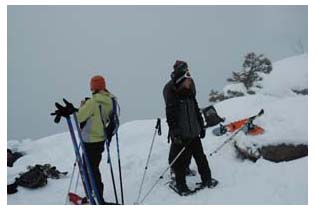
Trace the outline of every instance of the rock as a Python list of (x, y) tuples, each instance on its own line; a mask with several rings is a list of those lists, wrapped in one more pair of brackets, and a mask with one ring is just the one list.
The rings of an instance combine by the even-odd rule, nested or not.
[(264, 159), (275, 162), (289, 161), (297, 159), (303, 157), (308, 156), (308, 145), (303, 144), (297, 145), (287, 144), (283, 143), (283, 144), (264, 146), (260, 148), (255, 148), (257, 147), (252, 148), (248, 147), (244, 148), (240, 147), (235, 141), (234, 147), (235, 146), (237, 153), (238, 158), (244, 159), (248, 159), (254, 162), (258, 159), (262, 157)]
[(288, 161), (297, 159), (303, 157), (308, 156), (308, 146), (303, 144), (297, 145), (293, 145), (281, 144), (279, 145), (262, 147), (260, 152), (262, 157), (267, 160), (269, 160), (275, 162)]

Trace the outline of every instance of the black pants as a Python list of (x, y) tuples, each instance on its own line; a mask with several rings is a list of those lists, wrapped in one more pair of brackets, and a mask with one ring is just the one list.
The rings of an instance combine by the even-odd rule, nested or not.
[[(104, 141), (103, 142), (91, 143), (84, 143), (86, 150), (87, 155), (90, 162), (91, 167), (93, 175), (94, 176), (97, 189), (98, 190), (101, 197), (103, 200), (103, 194), (104, 186), (102, 182), (102, 179), (101, 174), (99, 168), (100, 163), (102, 158), (102, 152), (103, 154), (105, 144)], [(90, 186), (91, 188), (91, 184), (90, 182)]]
[[(200, 138), (196, 137), (198, 138), (191, 139), (187, 139), (182, 142), (188, 142), (188, 144), (186, 144), (184, 152), (182, 153), (172, 167), (175, 173), (177, 185), (181, 185), (186, 184), (185, 175), (185, 170), (188, 165), (190, 162), (192, 155), (198, 167), (198, 171), (200, 175), (202, 182), (206, 182), (207, 180), (211, 178), (211, 170), (210, 170), (208, 162), (203, 150), (202, 144)], [(181, 144), (176, 143), (172, 142), (170, 149), (169, 158), (169, 162), (170, 164), (182, 149), (184, 146)]]

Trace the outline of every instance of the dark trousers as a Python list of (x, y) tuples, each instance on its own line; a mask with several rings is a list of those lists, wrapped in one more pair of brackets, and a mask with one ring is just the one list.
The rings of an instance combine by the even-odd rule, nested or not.
[[(179, 157), (172, 167), (175, 173), (177, 185), (181, 185), (186, 184), (185, 175), (185, 171), (189, 164), (192, 156), (193, 156), (198, 168), (198, 171), (200, 175), (202, 182), (206, 182), (207, 180), (211, 178), (211, 171), (206, 157), (203, 150), (202, 144), (200, 138), (196, 137), (198, 138), (191, 139), (187, 139), (183, 141), (187, 143), (185, 147), (186, 148), (182, 154)], [(183, 144), (176, 143), (172, 142), (170, 149), (169, 158), (169, 164), (170, 164), (182, 149), (184, 147)]]
[[(87, 155), (91, 166), (92, 171), (95, 181), (97, 189), (102, 199), (103, 199), (103, 194), (104, 186), (102, 182), (102, 179), (101, 174), (99, 168), (100, 163), (102, 158), (102, 154), (104, 150), (104, 140), (103, 142), (91, 143), (84, 143), (86, 150)], [(90, 186), (91, 188), (91, 184), (90, 182)]]

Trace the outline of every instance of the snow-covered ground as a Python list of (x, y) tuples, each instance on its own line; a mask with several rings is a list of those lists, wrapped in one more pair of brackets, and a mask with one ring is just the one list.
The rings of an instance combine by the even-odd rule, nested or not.
[[(167, 173), (142, 204), (308, 204), (308, 157), (288, 162), (274, 163), (261, 159), (254, 163), (237, 159), (232, 144), (228, 144), (218, 153), (210, 158), (208, 154), (218, 147), (228, 136), (214, 137), (211, 128), (207, 130), (206, 137), (202, 140), (205, 152), (207, 154), (213, 177), (219, 180), (220, 184), (214, 189), (205, 189), (191, 196), (181, 197), (168, 188), (169, 173)], [(257, 113), (262, 107), (266, 113), (254, 122), (265, 128), (266, 132), (261, 136), (249, 137), (241, 133), (236, 136), (235, 140), (263, 145), (277, 143), (308, 144), (307, 118), (308, 120), (307, 106), (308, 96), (292, 94), (291, 88), (307, 88), (307, 54), (282, 60), (274, 64), (274, 70), (267, 77), (263, 83), (263, 90), (256, 95), (236, 98), (219, 103), (215, 106), (219, 114), (225, 118), (227, 122), (237, 120)], [(156, 119), (129, 122), (121, 125), (119, 132), (125, 203), (132, 204), (136, 201), (137, 195), (154, 131)], [(56, 135), (37, 140), (8, 141), (8, 147), (27, 153), (24, 157), (18, 159), (13, 168), (8, 168), (7, 173), (8, 183), (12, 182), (19, 172), (24, 171), (28, 165), (49, 163), (56, 166), (59, 170), (71, 172), (75, 158), (69, 133), (61, 133)], [(56, 180), (49, 179), (47, 185), (41, 189), (31, 190), (19, 187), (19, 192), (8, 196), (7, 204), (64, 204), (70, 179), (70, 175), (62, 179)], [(155, 182), (167, 166), (167, 160), (170, 145), (166, 142), (168, 129), (164, 119), (162, 119), (162, 136), (157, 136), (154, 145), (141, 198)], [(108, 201), (114, 201), (114, 195), (111, 182), (109, 167), (106, 162), (106, 151), (102, 159), (101, 169), (105, 186), (104, 198)], [(114, 170), (118, 178), (116, 147), (115, 142), (112, 142), (111, 149), (112, 160), (114, 164)], [(199, 176), (187, 178), (189, 188), (193, 187), (196, 182), (200, 181)], [(83, 195), (82, 187), (78, 187), (78, 193)], [(191, 168), (196, 169), (195, 161), (192, 161)]]

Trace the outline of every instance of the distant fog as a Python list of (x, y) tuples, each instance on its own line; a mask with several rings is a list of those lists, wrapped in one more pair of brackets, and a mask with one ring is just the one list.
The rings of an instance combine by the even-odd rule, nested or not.
[(121, 122), (144, 119), (151, 119), (165, 116), (162, 88), (169, 79), (175, 59), (181, 59), (188, 62), (197, 86), (197, 97), (201, 107), (208, 106), (208, 95), (211, 89), (221, 89), (226, 83), (226, 78), (230, 76), (232, 71), (238, 71), (247, 52), (263, 53), (273, 61), (302, 53), (307, 51), (307, 38), (308, 20), (307, 6), (8, 6), (8, 72), (8, 140), (30, 138), (34, 139), (62, 132), (67, 130), (66, 123), (54, 124), (50, 112), (54, 111), (54, 102), (59, 101), (64, 97), (78, 106), (81, 99), (90, 95), (89, 86), (90, 77), (96, 74), (100, 74), (106, 77), (108, 89), (118, 97), (121, 107)]

